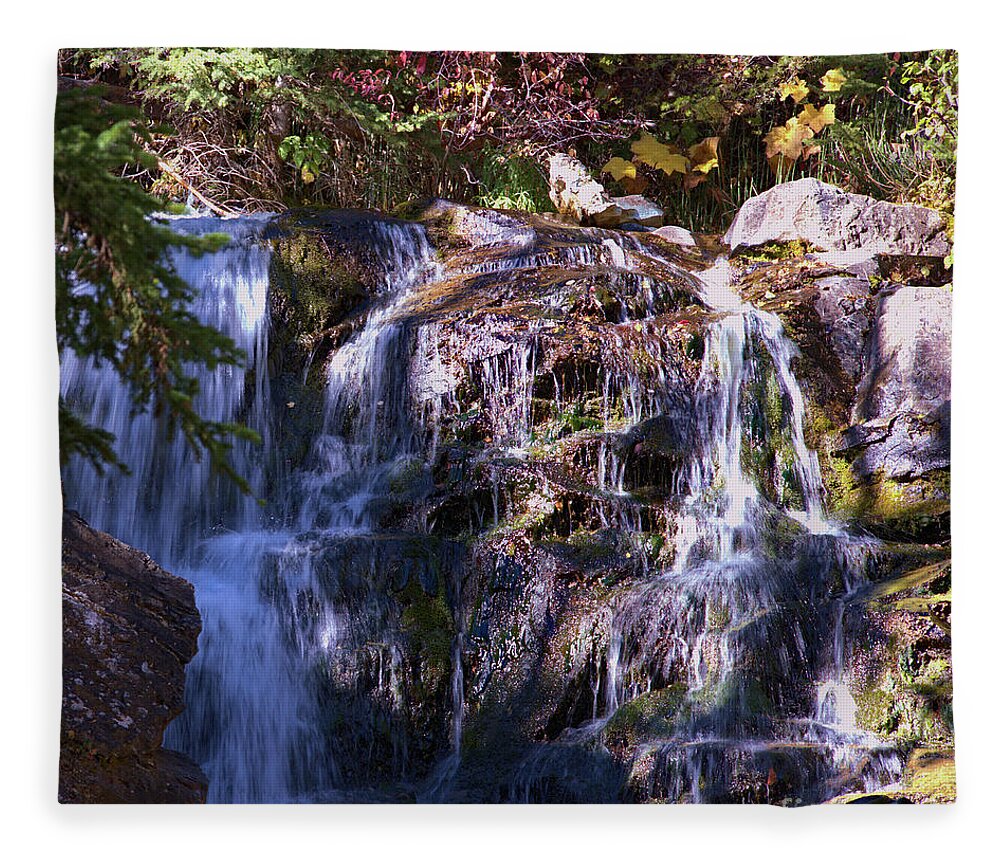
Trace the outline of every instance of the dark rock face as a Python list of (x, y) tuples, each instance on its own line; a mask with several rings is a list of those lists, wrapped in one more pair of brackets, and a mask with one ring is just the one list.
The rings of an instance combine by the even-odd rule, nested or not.
[(190, 583), (163, 570), (147, 556), (88, 525), (75, 513), (66, 511), (63, 520), (63, 698), (59, 790), (60, 803), (204, 803), (207, 782), (199, 767), (185, 756), (161, 747), (164, 728), (182, 709), (184, 667), (195, 654), (201, 624)]
[(818, 280), (815, 284), (819, 289), (814, 306), (820, 321), (829, 332), (830, 342), (844, 372), (851, 379), (859, 379), (862, 373), (867, 334), (870, 328), (870, 285), (868, 281), (852, 278), (831, 277)]
[(910, 255), (947, 256), (949, 249), (944, 223), (936, 212), (921, 207), (896, 205), (850, 193), (810, 178), (779, 185), (744, 204), (725, 237), (725, 242), (733, 248), (757, 246), (773, 242), (805, 241), (824, 251), (845, 251), (864, 249), (869, 257), (881, 253)]

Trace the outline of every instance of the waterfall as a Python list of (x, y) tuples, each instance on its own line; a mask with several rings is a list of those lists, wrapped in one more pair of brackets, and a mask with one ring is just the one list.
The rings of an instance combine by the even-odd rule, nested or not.
[[(502, 555), (493, 559), (497, 595), (467, 591), (476, 574), (465, 547), (503, 525), (514, 495), (505, 468), (529, 464), (537, 454), (536, 406), (564, 410), (584, 389), (593, 409), (572, 491), (595, 506), (583, 530), (615, 532), (614, 551), (632, 560), (633, 578), (601, 584), (600, 608), (577, 622), (591, 649), (566, 645), (565, 665), (587, 664), (576, 684), (587, 698), (554, 737), (524, 753), (498, 794), (505, 799), (620, 799), (622, 777), (604, 742), (614, 717), (639, 698), (676, 687), (680, 704), (668, 727), (642, 748), (651, 796), (672, 801), (724, 799), (735, 767), (787, 759), (813, 798), (822, 798), (836, 768), (858, 769), (872, 786), (894, 779), (899, 761), (858, 728), (848, 682), (850, 601), (867, 583), (865, 565), (876, 548), (826, 517), (818, 458), (805, 441), (805, 399), (793, 369), (796, 350), (777, 317), (745, 303), (731, 290), (726, 259), (695, 275), (657, 258), (671, 278), (654, 278), (650, 251), (630, 236), (585, 229), (544, 246), (534, 228), (506, 246), (492, 233), (472, 257), (445, 271), (422, 226), (353, 214), (351, 241), (363, 244), (379, 280), (353, 331), (325, 358), (322, 425), (312, 431), (308, 457), (273, 493), (275, 417), (268, 358), (271, 217), (177, 219), (178, 231), (231, 233), (230, 246), (198, 258), (179, 251), (172, 261), (196, 294), (194, 312), (232, 338), (248, 357), (244, 367), (193, 368), (202, 389), (196, 407), (211, 420), (245, 422), (262, 436), (263, 445), (236, 444), (232, 459), (255, 493), (242, 498), (148, 414), (131, 415), (127, 391), (110, 369), (68, 353), (62, 357), (61, 394), (87, 421), (112, 431), (132, 474), (98, 473), (76, 462), (63, 473), (67, 503), (95, 525), (134, 545), (193, 582), (204, 625), (197, 655), (188, 669), (185, 712), (168, 727), (165, 743), (203, 765), (212, 802), (277, 802), (412, 799), (439, 801), (458, 797), (467, 727), (491, 674), (483, 633), (466, 617), (514, 594), (529, 574)], [(545, 312), (493, 332), (413, 310), (426, 287), (456, 276), (514, 278), (537, 266), (603, 277), (632, 296), (588, 323), (601, 332), (597, 365), (564, 387), (545, 361), (562, 293), (540, 297)], [(459, 537), (434, 533), (435, 514), (422, 504), (446, 482), (433, 466), (459, 412), (483, 431), (469, 472), (478, 480)], [(704, 317), (704, 349), (690, 362), (690, 392), (667, 371), (678, 349), (659, 324), (665, 307), (693, 284), (686, 301)], [(665, 417), (677, 438), (669, 468), (639, 470), (659, 494), (637, 499), (636, 429)], [(440, 700), (415, 715), (410, 689), (427, 676), (440, 679)], [(542, 497), (559, 475), (538, 470), (517, 491)], [(655, 529), (670, 549), (653, 562), (640, 550)], [(513, 635), (501, 643), (510, 660), (522, 643)], [(464, 338), (466, 368), (452, 361)], [(543, 376), (552, 373), (551, 397), (541, 393)], [(567, 533), (577, 526), (566, 502)], [(322, 360), (314, 345), (307, 364)]]
[[(321, 667), (369, 640), (385, 639), (384, 649), (372, 655), (373, 683), (391, 710), (398, 683), (399, 646), (373, 588), (364, 606), (348, 606), (354, 598), (337, 578), (357, 568), (383, 568), (377, 549), (351, 541), (369, 533), (390, 479), (421, 450), (417, 431), (411, 426), (406, 367), (409, 360), (409, 330), (395, 318), (412, 287), (439, 270), (421, 227), (376, 221), (369, 236), (383, 275), (378, 303), (360, 330), (331, 356), (327, 370), (326, 409), (323, 430), (314, 443), (311, 468), (290, 480), (296, 491), (261, 508), (253, 498), (240, 498), (211, 474), (208, 464), (195, 462), (181, 438), (165, 444), (163, 429), (151, 414), (130, 415), (128, 392), (110, 369), (68, 353), (62, 357), (62, 395), (91, 422), (112, 431), (132, 474), (96, 473), (88, 464), (74, 463), (64, 474), (67, 502), (92, 523), (141, 548), (194, 583), (203, 626), (198, 653), (188, 670), (185, 712), (168, 727), (165, 744), (195, 757), (208, 775), (210, 802), (272, 802), (336, 798), (343, 783), (343, 769), (325, 729), (332, 691)], [(180, 251), (172, 261), (195, 293), (194, 313), (232, 338), (248, 357), (243, 367), (195, 368), (201, 391), (196, 407), (215, 421), (243, 421), (262, 435), (263, 446), (237, 445), (233, 455), (234, 466), (259, 493), (270, 448), (271, 410), (267, 359), (269, 245), (264, 240), (268, 216), (227, 221), (208, 218), (173, 220), (174, 229), (188, 233), (227, 232), (233, 239), (223, 250), (196, 258)], [(394, 752), (404, 768), (405, 749)]]
[[(646, 692), (650, 672), (667, 677), (675, 665), (685, 666), (689, 714), (676, 735), (664, 739), (657, 755), (657, 778), (664, 799), (703, 802), (715, 799), (735, 756), (765, 757), (784, 743), (793, 755), (827, 757), (830, 771), (871, 760), (865, 783), (869, 789), (898, 777), (900, 761), (874, 737), (858, 731), (854, 719), (856, 707), (844, 677), (844, 603), (865, 581), (859, 566), (871, 548), (869, 540), (850, 537), (824, 515), (818, 459), (804, 442), (804, 397), (790, 365), (796, 352), (777, 317), (743, 303), (728, 287), (728, 262), (722, 260), (701, 275), (705, 305), (718, 315), (708, 330), (695, 403), (696, 445), (685, 466), (687, 494), (676, 517), (676, 553), (673, 565), (629, 593), (618, 606), (610, 625), (602, 726), (628, 701)], [(798, 592), (817, 588), (797, 578), (811, 567), (771, 556), (764, 546), (776, 515), (802, 525), (806, 550), (816, 541), (818, 559), (812, 568), (818, 585), (831, 570), (831, 555), (841, 562), (847, 595), (831, 604), (832, 647), (817, 672), (815, 713), (786, 729), (764, 716), (755, 700), (765, 694), (768, 678), (755, 679), (762, 666), (773, 665), (779, 678), (809, 671), (808, 632), (787, 608)], [(777, 509), (763, 498), (753, 476), (746, 472), (741, 452), (747, 440), (742, 393), (763, 370), (748, 359), (753, 341), (758, 342), (779, 385), (802, 506)], [(665, 655), (657, 644), (666, 630), (675, 644)], [(814, 772), (818, 764), (803, 762), (802, 772)]]
[[(181, 433), (168, 440), (163, 419), (150, 411), (133, 415), (130, 393), (113, 368), (67, 350), (61, 357), (60, 391), (68, 406), (89, 423), (114, 433), (119, 457), (131, 467), (127, 476), (112, 468), (98, 474), (90, 464), (77, 458), (64, 472), (67, 502), (92, 524), (145, 551), (165, 565), (174, 566), (189, 559), (196, 540), (218, 529), (241, 529), (260, 516), (254, 498), (240, 496), (228, 482), (213, 474), (207, 456), (197, 461)], [(195, 297), (192, 310), (201, 321), (229, 336), (247, 357), (245, 366), (221, 365), (212, 370), (199, 366), (186, 369), (197, 378), (200, 391), (194, 406), (204, 418), (222, 422), (242, 421), (267, 439), (270, 411), (266, 356), (268, 340), (267, 294), (270, 250), (261, 240), (269, 219), (264, 215), (233, 220), (210, 218), (173, 218), (171, 228), (189, 234), (229, 232), (232, 241), (217, 253), (195, 256), (182, 249), (173, 251), (172, 261), (179, 275), (192, 287)], [(237, 441), (231, 454), (234, 467), (260, 494), (266, 448)]]

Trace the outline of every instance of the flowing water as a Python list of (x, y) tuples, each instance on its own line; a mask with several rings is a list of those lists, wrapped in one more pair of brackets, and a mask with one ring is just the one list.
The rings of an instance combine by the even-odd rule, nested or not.
[[(149, 414), (131, 415), (127, 393), (109, 370), (64, 354), (61, 392), (90, 422), (111, 430), (133, 473), (100, 475), (77, 463), (63, 475), (67, 502), (93, 524), (138, 547), (194, 583), (204, 627), (188, 676), (185, 712), (169, 727), (165, 744), (193, 756), (209, 776), (211, 802), (393, 800), (384, 776), (420, 800), (447, 800), (460, 770), (468, 690), (463, 547), (428, 538), (426, 520), (386, 529), (401, 483), (427, 494), (442, 417), (459, 409), (441, 350), (440, 321), (415, 326), (405, 312), (412, 295), (444, 275), (422, 227), (375, 221), (367, 240), (381, 263), (382, 285), (361, 327), (328, 358), (323, 422), (306, 464), (289, 476), (267, 506), (234, 494)], [(643, 748), (649, 795), (672, 801), (731, 799), (741, 768), (762, 762), (777, 781), (802, 782), (801, 797), (822, 800), (841, 772), (859, 773), (868, 787), (895, 779), (899, 760), (856, 727), (845, 671), (844, 610), (875, 548), (825, 518), (818, 461), (805, 443), (803, 395), (791, 369), (795, 349), (776, 317), (744, 304), (728, 288), (728, 265), (723, 260), (700, 276), (700, 299), (712, 316), (689, 415), (691, 446), (671, 479), (674, 556), (617, 597), (606, 613), (604, 650), (592, 679), (591, 716), (525, 757), (506, 796), (514, 800), (552, 799), (543, 786), (573, 784), (599, 753), (600, 787), (584, 779), (579, 792), (622, 790), (602, 740), (608, 724), (626, 704), (682, 676), (684, 692), (670, 729)], [(179, 219), (178, 230), (231, 232), (234, 242), (215, 255), (176, 257), (177, 270), (197, 291), (197, 315), (232, 337), (248, 356), (244, 368), (196, 369), (202, 392), (197, 407), (215, 421), (243, 421), (262, 435), (263, 446), (237, 445), (233, 464), (263, 496), (274, 458), (268, 360), (268, 219)], [(422, 730), (408, 695), (407, 629), (392, 598), (415, 584), (451, 608), (451, 640), (439, 649), (447, 667), (446, 720), (429, 776), (413, 769)], [(532, 402), (540, 355), (535, 325), (475, 370), (493, 447), (521, 455), (532, 438)], [(532, 251), (528, 236), (509, 255), (480, 266), (483, 272), (547, 265), (610, 268), (646, 298), (648, 315), (661, 287), (633, 270), (634, 240), (608, 238), (554, 255)], [(776, 499), (748, 468), (749, 398), (765, 384), (769, 379), (779, 410), (787, 469)], [(606, 432), (612, 430), (611, 402), (621, 403), (626, 429), (670, 409), (674, 396), (662, 371), (650, 383), (609, 355), (602, 372)], [(600, 517), (633, 534), (642, 531), (625, 486), (625, 461), (603, 440), (597, 459), (597, 488), (611, 499)], [(662, 343), (624, 312), (615, 338), (642, 337), (654, 366), (662, 364)], [(779, 528), (795, 536), (776, 551), (772, 537)], [(503, 516), (495, 493), (494, 526)], [(827, 600), (833, 582), (842, 596)]]

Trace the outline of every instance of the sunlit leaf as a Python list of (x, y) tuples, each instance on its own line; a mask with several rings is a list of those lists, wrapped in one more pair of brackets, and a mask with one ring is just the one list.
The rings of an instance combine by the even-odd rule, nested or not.
[(800, 78), (796, 77), (793, 80), (781, 85), (779, 89), (780, 96), (783, 100), (791, 96), (796, 105), (809, 95), (808, 85)]
[(839, 92), (846, 80), (846, 76), (842, 68), (828, 70), (820, 80), (824, 92)]
[(601, 173), (610, 173), (615, 180), (620, 181), (627, 177), (633, 179), (636, 177), (636, 168), (635, 164), (620, 157), (616, 156), (608, 161), (601, 169)]
[(782, 126), (775, 126), (764, 138), (767, 156), (770, 160), (777, 154), (793, 162), (801, 156), (804, 141), (811, 139), (814, 135), (813, 131), (808, 125), (801, 123), (797, 117), (792, 117)]
[(675, 147), (661, 143), (648, 133), (643, 132), (638, 140), (633, 142), (631, 146), (633, 152), (639, 161), (652, 167), (663, 171), (669, 175), (675, 172), (687, 173), (689, 162), (687, 157), (683, 156)]
[(799, 122), (810, 127), (813, 132), (817, 133), (821, 132), (823, 128), (836, 122), (835, 115), (835, 108), (834, 104), (828, 104), (818, 108), (814, 107), (811, 103), (806, 103), (798, 117)]
[(691, 170), (705, 175), (712, 169), (718, 167), (718, 145), (721, 137), (716, 136), (706, 138), (699, 143), (689, 148), (688, 153), (691, 163)]

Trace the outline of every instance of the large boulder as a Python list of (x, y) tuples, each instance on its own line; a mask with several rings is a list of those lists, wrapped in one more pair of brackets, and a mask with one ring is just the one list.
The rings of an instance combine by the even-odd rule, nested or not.
[(850, 193), (812, 178), (805, 178), (793, 182), (781, 184), (749, 200), (742, 206), (724, 240), (731, 248), (759, 246), (770, 243), (803, 241), (823, 251), (860, 252), (850, 256), (858, 260), (878, 254), (929, 256), (945, 257), (950, 250), (944, 222), (938, 213), (923, 207), (893, 204)]
[(549, 167), (549, 195), (558, 213), (571, 217), (581, 223), (585, 223), (594, 218), (602, 218), (618, 224), (624, 213), (613, 204), (603, 185), (592, 177), (584, 165), (576, 159), (567, 155), (558, 153), (550, 156)]
[(952, 292), (948, 288), (906, 286), (883, 293), (878, 304), (870, 348), (868, 374), (861, 387), (854, 412), (855, 424), (844, 434), (847, 444), (864, 448), (854, 464), (855, 472), (863, 478), (879, 472), (885, 477), (911, 479), (950, 465), (951, 310)]
[(183, 708), (184, 668), (196, 652), (201, 623), (191, 584), (163, 570), (146, 555), (87, 525), (76, 513), (66, 512), (63, 519), (63, 688), (58, 800), (65, 803), (188, 803), (205, 801), (207, 782), (198, 765), (185, 756), (162, 748), (164, 728)]

